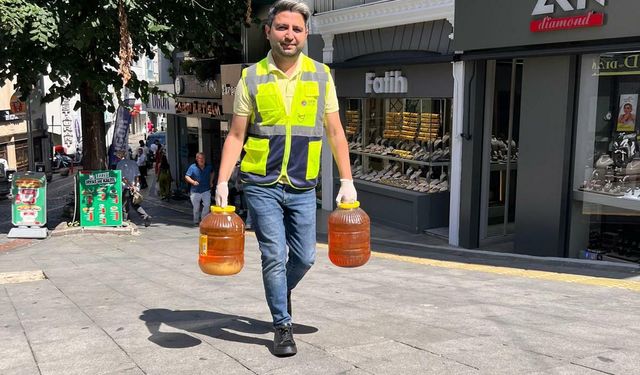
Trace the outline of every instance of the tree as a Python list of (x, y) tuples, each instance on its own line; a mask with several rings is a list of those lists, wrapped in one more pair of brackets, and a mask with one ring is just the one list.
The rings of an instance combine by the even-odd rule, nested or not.
[[(123, 78), (119, 71), (119, 61), (131, 57), (134, 61), (145, 56), (154, 57), (152, 46), (157, 46), (168, 57), (175, 51), (189, 51), (191, 56), (213, 60), (218, 63), (237, 62), (240, 55), (240, 26), (247, 22), (251, 1), (207, 0), (204, 6), (193, 0), (0, 0), (0, 85), (15, 76), (25, 98), (42, 75), (49, 75), (54, 85), (43, 99), (46, 103), (60, 97), (69, 98), (79, 93), (82, 112), (83, 150), (83, 167), (90, 169), (102, 169), (107, 165), (105, 144), (105, 129), (103, 112), (115, 110), (108, 88), (112, 86), (119, 95), (124, 87)], [(146, 101), (150, 93), (158, 91), (147, 82), (139, 79), (133, 74), (126, 86), (136, 97)], [(130, 40), (130, 47), (121, 50), (121, 36), (123, 41)], [(119, 14), (119, 5), (124, 12)]]

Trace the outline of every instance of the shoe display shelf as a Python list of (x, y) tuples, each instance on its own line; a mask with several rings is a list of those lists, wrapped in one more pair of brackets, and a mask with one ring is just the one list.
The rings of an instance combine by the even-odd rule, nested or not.
[(368, 207), (372, 220), (397, 228), (417, 233), (426, 229), (448, 225), (450, 149), (451, 109), (451, 98), (378, 98), (356, 99), (350, 98), (346, 100), (344, 116), (345, 127), (352, 166), (352, 173), (359, 197), (364, 207)]
[[(366, 211), (372, 221), (391, 227), (414, 233), (421, 233), (426, 229), (436, 228), (448, 226), (449, 220), (449, 199), (450, 195), (448, 191), (427, 194), (362, 180), (354, 180), (354, 184), (358, 193), (358, 199), (361, 205)], [(334, 182), (334, 192), (340, 188), (339, 178), (335, 177)]]

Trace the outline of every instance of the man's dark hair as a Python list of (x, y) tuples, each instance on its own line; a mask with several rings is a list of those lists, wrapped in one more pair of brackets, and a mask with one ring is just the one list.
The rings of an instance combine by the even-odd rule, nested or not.
[(278, 13), (286, 11), (294, 12), (298, 13), (302, 15), (306, 26), (308, 25), (308, 21), (311, 13), (309, 7), (304, 3), (299, 1), (293, 0), (279, 0), (273, 4), (269, 10), (266, 24), (270, 27), (272, 26), (275, 17)]

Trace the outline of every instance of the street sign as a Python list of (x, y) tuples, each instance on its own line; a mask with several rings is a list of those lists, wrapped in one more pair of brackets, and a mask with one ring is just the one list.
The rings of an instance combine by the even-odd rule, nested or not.
[(122, 205), (121, 198), (122, 194), (121, 171), (117, 170), (100, 170), (98, 171), (81, 171), (78, 176), (79, 205), (80, 211), (80, 225), (83, 227), (106, 226), (122, 226)]

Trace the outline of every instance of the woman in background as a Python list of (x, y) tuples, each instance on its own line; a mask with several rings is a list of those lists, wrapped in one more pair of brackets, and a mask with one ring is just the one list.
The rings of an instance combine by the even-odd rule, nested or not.
[(159, 189), (161, 200), (169, 201), (171, 193), (171, 183), (173, 180), (171, 175), (170, 168), (167, 158), (164, 152), (162, 152), (161, 160), (159, 164), (158, 171), (158, 177)]

